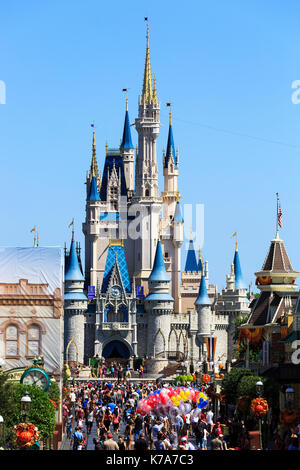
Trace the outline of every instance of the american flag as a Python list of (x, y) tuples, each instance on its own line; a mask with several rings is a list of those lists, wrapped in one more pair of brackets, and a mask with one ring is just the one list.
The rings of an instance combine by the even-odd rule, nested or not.
[(282, 226), (282, 211), (279, 203), (278, 208), (278, 224), (281, 229)]

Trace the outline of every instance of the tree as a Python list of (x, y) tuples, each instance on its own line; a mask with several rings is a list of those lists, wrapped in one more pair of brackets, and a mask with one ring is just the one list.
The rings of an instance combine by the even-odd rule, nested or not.
[(238, 384), (237, 391), (238, 398), (239, 397), (243, 396), (247, 396), (252, 399), (253, 399), (257, 397), (257, 392), (256, 383), (261, 379), (259, 376), (255, 375), (247, 375), (242, 377)]
[(250, 376), (254, 373), (249, 369), (233, 369), (228, 373), (226, 374), (222, 382), (221, 390), (221, 394), (224, 395), (227, 403), (235, 404), (239, 396), (238, 391), (238, 387), (239, 383), (244, 376)]
[(6, 448), (6, 443), (13, 443), (14, 436), (13, 425), (18, 424), (12, 420), (12, 415), (16, 414), (19, 407), (20, 407), (20, 403), (17, 404), (13, 399), (13, 383), (8, 380), (8, 373), (0, 371), (0, 413), (3, 418), (4, 422), (3, 431), (0, 437), (0, 446)]
[[(50, 400), (49, 395), (37, 386), (31, 386), (20, 384), (14, 384), (13, 393), (13, 398), (14, 402), (19, 404), (23, 395), (27, 392), (31, 399), (31, 411), (28, 417), (28, 421), (33, 423), (38, 428), (40, 436), (40, 439), (46, 439), (52, 436), (55, 429), (55, 424), (56, 424), (54, 407)], [(16, 412), (11, 417), (15, 425), (22, 421), (21, 411), (19, 406)]]
[[(10, 447), (14, 447), (14, 426), (20, 423), (23, 419), (21, 415), (21, 399), (27, 391), (31, 399), (31, 411), (28, 417), (27, 421), (31, 422), (39, 429), (40, 439), (46, 439), (52, 436), (55, 429), (55, 413), (53, 405), (50, 400), (48, 393), (44, 392), (40, 387), (25, 385), (8, 381), (8, 374), (4, 373), (0, 373), (0, 413), (4, 419), (4, 435), (2, 436), (0, 444), (5, 447), (8, 443)], [(54, 385), (52, 390), (53, 396), (57, 396), (57, 391)]]

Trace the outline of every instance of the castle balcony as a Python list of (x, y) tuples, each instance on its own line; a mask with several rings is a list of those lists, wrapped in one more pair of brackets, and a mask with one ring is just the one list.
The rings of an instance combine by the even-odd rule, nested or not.
[(116, 331), (123, 330), (130, 330), (132, 329), (132, 325), (128, 322), (103, 322), (99, 327), (101, 328), (99, 329), (106, 330)]

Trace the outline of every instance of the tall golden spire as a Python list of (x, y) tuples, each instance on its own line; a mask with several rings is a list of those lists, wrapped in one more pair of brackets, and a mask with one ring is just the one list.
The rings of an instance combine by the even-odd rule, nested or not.
[(144, 75), (143, 86), (142, 99), (142, 103), (145, 104), (149, 104), (154, 101), (153, 100), (152, 82), (151, 69), (150, 59), (149, 38), (149, 26), (147, 21), (147, 34), (146, 39), (147, 37), (146, 54), (145, 62)]
[(93, 177), (98, 177), (98, 168), (96, 156), (96, 152), (95, 135), (95, 128), (93, 123), (93, 135), (92, 154), (92, 160), (91, 164), (90, 175)]
[(156, 77), (154, 73), (153, 82), (153, 103), (156, 104), (157, 104), (157, 97), (156, 82)]

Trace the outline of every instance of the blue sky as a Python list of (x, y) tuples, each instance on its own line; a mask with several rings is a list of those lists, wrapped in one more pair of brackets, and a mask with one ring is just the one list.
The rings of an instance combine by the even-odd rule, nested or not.
[[(81, 228), (85, 209), (85, 174), (90, 165), (92, 137), (90, 123), (95, 120), (98, 165), (103, 168), (106, 139), (109, 146), (118, 146), (121, 139), (124, 115), (124, 95), (121, 88), (129, 87), (129, 117), (133, 123), (137, 113), (138, 96), (141, 92), (145, 51), (145, 16), (149, 16), (152, 71), (156, 73), (158, 96), (161, 101), (161, 131), (158, 142), (158, 162), (162, 171), (162, 147), (166, 146), (168, 127), (168, 101), (173, 102), (173, 126), (175, 145), (180, 150), (180, 174), (179, 185), (183, 204), (205, 204), (205, 218), (203, 254), (209, 262), (210, 280), (222, 289), (234, 255), (233, 232), (238, 231), (240, 257), (245, 280), (254, 284), (254, 272), (261, 268), (271, 239), (275, 236), (276, 192), (280, 195), (284, 225), (279, 234), (284, 240), (294, 268), (300, 270), (299, 222), (300, 106), (292, 103), (292, 82), (300, 78), (299, 45), (300, 41), (299, 24), (300, 4), (295, 0), (239, 0), (191, 1), (186, 3), (154, 0), (148, 5), (138, 1), (112, 2), (67, 0), (46, 2), (19, 1), (2, 3), (0, 39), (0, 79), (6, 83), (6, 105), (0, 105), (1, 225), (1, 246), (31, 246), (33, 237), (30, 231), (34, 224), (39, 227), (40, 243), (45, 246), (61, 245), (70, 242), (69, 222), (75, 217), (76, 237), (84, 244)], [(133, 128), (133, 143), (137, 144), (137, 135)], [(186, 229), (187, 237), (190, 229), (188, 222)]]

